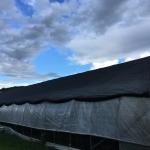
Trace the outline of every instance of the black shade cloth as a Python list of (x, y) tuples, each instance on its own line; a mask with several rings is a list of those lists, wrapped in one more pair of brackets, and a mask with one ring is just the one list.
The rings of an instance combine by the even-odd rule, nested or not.
[(32, 103), (37, 103), (45, 101), (54, 102), (65, 102), (74, 99), (82, 101), (98, 101), (111, 98), (122, 96), (141, 96), (150, 97), (150, 57), (145, 58), (113, 66), (86, 72), (70, 76), (52, 80), (45, 82), (37, 84), (24, 87), (14, 88), (6, 90), (0, 90), (0, 105), (18, 104), (22, 104), (27, 102)]

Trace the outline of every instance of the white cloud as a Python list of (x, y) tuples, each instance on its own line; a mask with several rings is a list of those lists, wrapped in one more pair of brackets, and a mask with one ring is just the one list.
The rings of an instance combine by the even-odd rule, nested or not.
[(150, 56), (150, 52), (145, 52), (141, 54), (140, 57), (141, 58), (147, 57)]
[(87, 35), (78, 35), (67, 45), (74, 50), (74, 55), (72, 56), (72, 60), (76, 61), (81, 64), (86, 64), (90, 63), (93, 64), (97, 62), (97, 61), (102, 63), (102, 65), (104, 61), (113, 61), (114, 59), (125, 58), (131, 57), (140, 58), (141, 55), (145, 53), (147, 54), (147, 50), (148, 52), (150, 48), (150, 37), (149, 32), (150, 34), (150, 27), (149, 29), (150, 24), (150, 20), (148, 17), (147, 19), (137, 25), (127, 26), (123, 26), (117, 25), (110, 28), (109, 29), (105, 34), (99, 35), (95, 34), (95, 33), (91, 34), (87, 33)]
[(74, 53), (70, 59), (80, 64), (92, 64), (93, 68), (101, 67), (113, 64), (117, 62), (117, 59), (123, 58), (127, 61), (133, 59), (141, 58), (142, 55), (147, 54), (146, 56), (149, 56), (150, 48), (150, 10), (149, 12), (150, 1), (144, 0), (143, 1), (137, 0), (134, 1), (130, 0), (122, 1), (114, 0), (108, 1), (110, 0), (100, 0), (102, 1), (96, 0), (94, 1), (88, 0), (88, 4), (82, 7), (82, 13), (75, 17), (80, 22), (78, 22), (80, 30), (72, 39), (68, 45), (72, 50), (73, 48)]
[(109, 66), (114, 65), (118, 63), (118, 62), (117, 58), (116, 60), (107, 61), (101, 62), (96, 62), (92, 63), (92, 69), (91, 67), (92, 71), (94, 69), (103, 68)]
[(0, 85), (0, 89), (4, 88), (8, 88), (16, 86), (26, 86), (30, 84), (24, 83), (19, 83), (21, 84), (14, 82), (7, 82), (9, 81), (3, 82), (1, 81)]

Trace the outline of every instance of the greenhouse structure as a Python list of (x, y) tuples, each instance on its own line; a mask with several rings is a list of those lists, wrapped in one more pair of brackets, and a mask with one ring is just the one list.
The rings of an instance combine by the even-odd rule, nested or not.
[(73, 75), (52, 80), (28, 86), (4, 89), (0, 90), (0, 124), (4, 126), (8, 126), (24, 134), (35, 137), (45, 136), (45, 140), (48, 141), (84, 150), (118, 150), (150, 150), (150, 56), (142, 59), (132, 61), (100, 69), (90, 71)]

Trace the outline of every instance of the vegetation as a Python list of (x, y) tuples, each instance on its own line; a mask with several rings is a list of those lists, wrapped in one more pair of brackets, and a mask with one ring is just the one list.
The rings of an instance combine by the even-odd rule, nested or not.
[(0, 150), (52, 150), (51, 148), (45, 147), (42, 145), (38, 143), (28, 142), (21, 139), (13, 135), (9, 135), (5, 133), (0, 133)]

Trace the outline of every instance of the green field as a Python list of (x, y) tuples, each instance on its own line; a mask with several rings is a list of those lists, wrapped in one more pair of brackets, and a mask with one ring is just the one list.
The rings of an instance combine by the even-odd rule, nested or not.
[(51, 149), (43, 146), (41, 144), (30, 142), (25, 141), (13, 135), (9, 135), (4, 133), (0, 133), (0, 150), (53, 150), (55, 149)]

